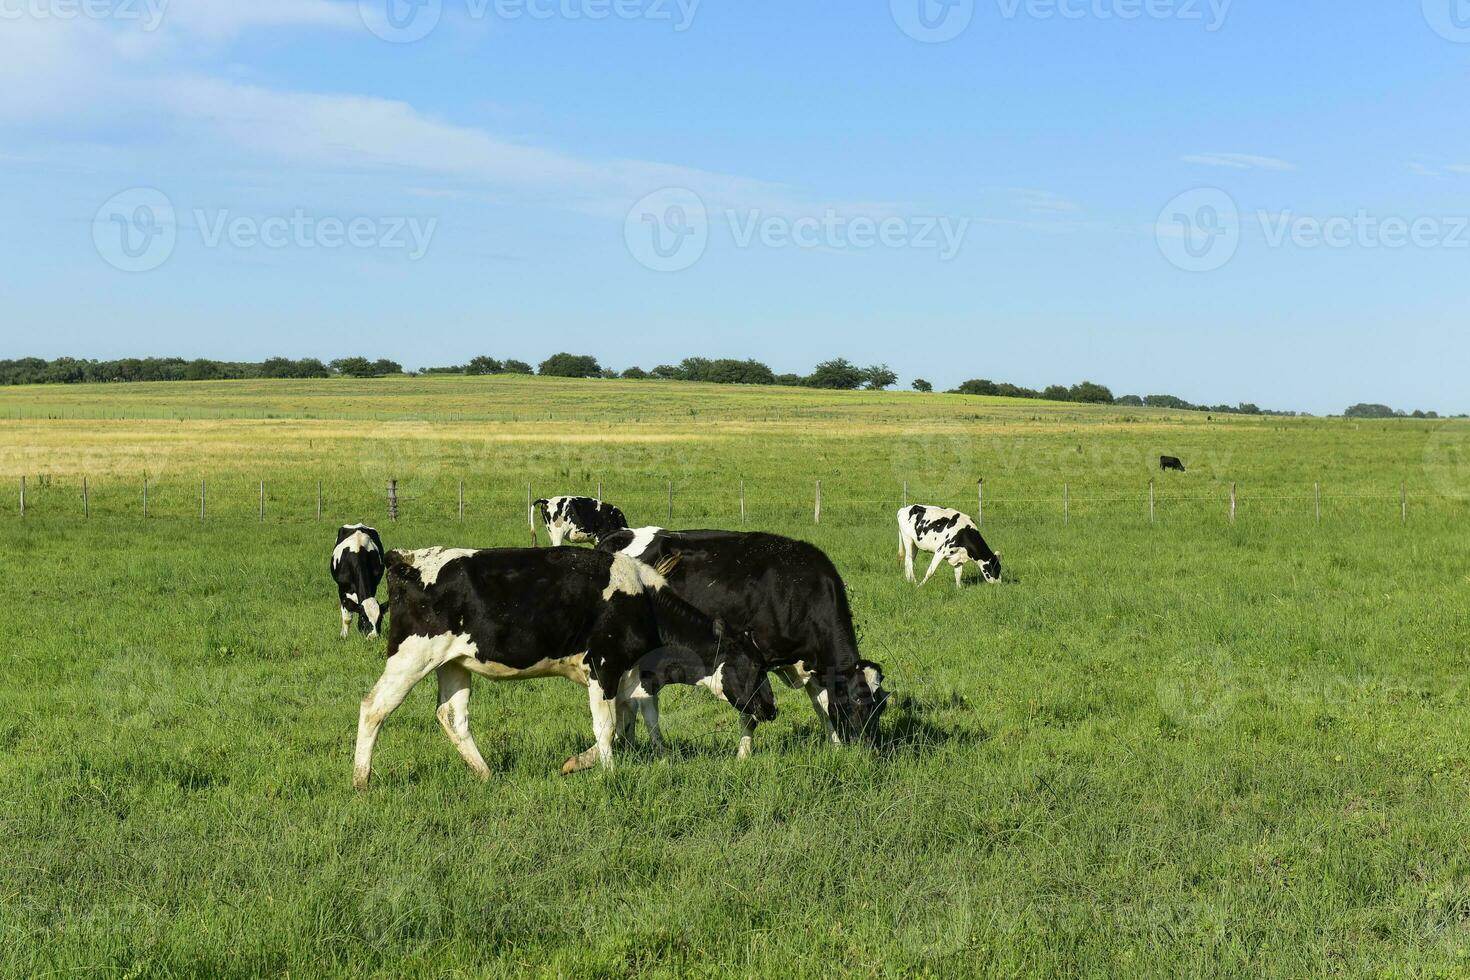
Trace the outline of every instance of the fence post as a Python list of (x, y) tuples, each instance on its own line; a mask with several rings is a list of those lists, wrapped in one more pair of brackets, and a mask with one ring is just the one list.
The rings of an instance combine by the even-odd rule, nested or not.
[(464, 523), (464, 504), (463, 483), (462, 479), (458, 481), (458, 518), (460, 523)]
[(599, 509), (600, 509), (603, 501), (603, 488), (602, 481), (600, 478), (597, 482), (597, 490), (596, 501)]
[(1230, 493), (1230, 502), (1229, 506), (1230, 510), (1230, 521), (1233, 525), (1236, 521), (1237, 499), (1237, 485), (1232, 481)]
[(1149, 516), (1151, 525), (1155, 524), (1156, 507), (1155, 500), (1155, 482), (1152, 478), (1149, 482)]
[(978, 501), (977, 522), (977, 526), (982, 527), (984, 522), (984, 500), (983, 495), (984, 481), (982, 477), (978, 482), (977, 497)]
[(396, 480), (388, 480), (388, 516), (390, 521), (396, 523), (398, 516), (398, 512), (397, 485)]
[(822, 496), (822, 480), (816, 480), (814, 524), (819, 525), (821, 518)]
[(668, 524), (672, 528), (673, 520), (673, 481), (669, 479), (667, 487), (667, 506)]
[(747, 514), (746, 509), (745, 482), (742, 478), (739, 488), (739, 497), (741, 521), (742, 526), (746, 525)]
[(143, 515), (146, 519), (149, 515), (149, 481), (146, 475), (143, 481)]
[(84, 509), (84, 519), (89, 517), (90, 512), (89, 507), (89, 491), (88, 480), (84, 476), (82, 486)]
[(206, 518), (206, 513), (207, 489), (205, 480), (201, 480), (200, 503), (200, 518), (203, 522)]
[(1064, 519), (1064, 526), (1069, 526), (1070, 522), (1070, 502), (1069, 485), (1064, 482), (1063, 493)]
[(26, 480), (25, 476), (20, 476), (20, 516), (24, 518), (26, 510)]
[(259, 521), (263, 523), (265, 515), (265, 481), (260, 481), (259, 500)]
[(1316, 516), (1316, 523), (1320, 525), (1322, 512), (1320, 482), (1314, 483), (1315, 506)]

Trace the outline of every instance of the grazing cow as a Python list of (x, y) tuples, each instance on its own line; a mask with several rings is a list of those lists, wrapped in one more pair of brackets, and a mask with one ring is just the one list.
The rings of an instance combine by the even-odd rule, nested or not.
[(616, 507), (589, 497), (561, 496), (535, 501), (553, 547), (566, 543), (600, 542), (607, 534), (629, 527), (624, 514)]
[(993, 584), (1001, 580), (1000, 554), (992, 551), (981, 535), (974, 521), (959, 511), (938, 507), (915, 505), (898, 510), (900, 553), (906, 579), (910, 582), (916, 581), (913, 563), (915, 551), (920, 550), (933, 553), (934, 557), (920, 586), (925, 585), (943, 561), (953, 566), (957, 588), (961, 586), (965, 563), (974, 561), (978, 566), (986, 582)]
[(1176, 471), (1180, 473), (1185, 473), (1186, 469), (1185, 465), (1179, 458), (1172, 456), (1165, 455), (1160, 457), (1160, 467), (1161, 471)]
[(338, 586), (341, 615), (341, 638), (347, 638), (353, 614), (358, 613), (358, 631), (369, 637), (376, 637), (383, 614), (375, 596), (384, 574), (384, 554), (381, 539), (375, 529), (362, 524), (339, 527), (331, 562), (332, 575)]
[(497, 681), (562, 676), (588, 687), (595, 739), (594, 749), (573, 760), (568, 770), (599, 761), (605, 769), (613, 766), (612, 746), (618, 714), (614, 699), (625, 675), (650, 654), (667, 647), (683, 648), (714, 667), (724, 699), (749, 718), (746, 728), (776, 715), (768, 680), (753, 656), (753, 645), (677, 597), (660, 572), (624, 557), (570, 548), (474, 551), (433, 548), (420, 551), (394, 551), (388, 555), (389, 605), (388, 652), (385, 671), (361, 704), (354, 768), (354, 787), (365, 790), (369, 780), (373, 747), (382, 724), (417, 682), (437, 672), (439, 693), (437, 717), (446, 734), (479, 779), (490, 775), (470, 732), (468, 716), (471, 677), (475, 674)]
[(812, 544), (770, 534), (707, 530), (676, 532), (655, 528), (619, 531), (605, 537), (598, 548), (628, 556), (653, 566), (678, 556), (678, 563), (668, 573), (669, 585), (710, 616), (715, 616), (754, 639), (766, 669), (773, 670), (791, 687), (805, 690), (832, 740), (840, 744), (865, 734), (875, 736), (887, 696), (881, 685), (882, 673), (876, 664), (860, 659), (845, 584), (828, 557)]

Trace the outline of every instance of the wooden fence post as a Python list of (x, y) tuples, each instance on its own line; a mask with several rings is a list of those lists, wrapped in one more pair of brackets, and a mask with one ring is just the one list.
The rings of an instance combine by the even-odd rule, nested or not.
[(817, 479), (815, 493), (815, 502), (814, 523), (819, 525), (821, 518), (822, 496), (822, 481)]
[(1069, 485), (1064, 482), (1063, 493), (1064, 521), (1064, 526), (1069, 526), (1070, 522), (1070, 502)]
[(528, 482), (526, 490), (526, 511), (530, 532), (532, 547), (539, 547), (539, 543), (534, 515), (534, 510), (532, 494), (532, 486)]
[(1237, 502), (1237, 485), (1232, 481), (1230, 493), (1229, 514), (1231, 523), (1234, 524), (1236, 520)]
[(747, 516), (745, 490), (745, 482), (742, 478), (740, 482), (739, 493), (739, 497), (741, 521), (742, 526), (746, 525)]
[(1156, 521), (1155, 481), (1151, 479), (1149, 482), (1149, 512), (1150, 524), (1154, 525)]
[(389, 480), (387, 489), (388, 495), (388, 516), (390, 521), (396, 523), (399, 514), (397, 492), (397, 484), (396, 480)]
[(667, 487), (667, 506), (668, 524), (672, 528), (673, 520), (673, 481), (669, 479)]
[(90, 512), (89, 505), (89, 492), (88, 481), (85, 476), (83, 479), (82, 488), (84, 508), (84, 519), (89, 517)]
[(458, 480), (458, 492), (457, 496), (458, 504), (458, 518), (461, 525), (464, 521), (464, 505), (463, 480)]
[(21, 476), (20, 481), (20, 516), (24, 518), (26, 511), (26, 480), (25, 476)]
[(1316, 523), (1320, 526), (1322, 513), (1321, 498), (1320, 482), (1316, 482), (1314, 485)]
[(978, 502), (978, 508), (976, 520), (979, 527), (983, 527), (984, 519), (984, 497), (983, 495), (984, 481), (982, 477), (978, 482), (977, 496)]

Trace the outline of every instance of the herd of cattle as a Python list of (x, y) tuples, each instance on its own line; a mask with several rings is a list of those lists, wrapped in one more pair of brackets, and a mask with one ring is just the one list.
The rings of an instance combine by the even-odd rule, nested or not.
[[(840, 744), (875, 735), (888, 696), (881, 666), (860, 656), (845, 584), (825, 552), (808, 543), (767, 533), (708, 530), (676, 532), (654, 527), (631, 529), (620, 509), (589, 497), (560, 497), (536, 501), (552, 549), (461, 550), (441, 548), (386, 551), (377, 530), (362, 524), (340, 527), (330, 564), (338, 589), (344, 639), (356, 614), (360, 632), (377, 637), (385, 612), (375, 598), (385, 573), (388, 579), (386, 669), (361, 704), (354, 764), (354, 786), (367, 788), (374, 745), (382, 724), (415, 685), (433, 672), (438, 682), (437, 720), (477, 778), (491, 775), (470, 732), (468, 713), (472, 675), (499, 681), (563, 676), (587, 687), (593, 723), (594, 746), (566, 761), (563, 773), (612, 764), (615, 738), (631, 745), (637, 718), (642, 717), (654, 748), (660, 748), (659, 693), (669, 685), (702, 686), (737, 710), (741, 721), (740, 758), (751, 754), (756, 726), (777, 716), (768, 674), (807, 694), (831, 741)], [(896, 517), (905, 578), (913, 582), (916, 550), (934, 555), (921, 586), (946, 562), (960, 587), (966, 564), (974, 563), (987, 583), (1001, 580), (1001, 563), (971, 518), (955, 510), (917, 505), (902, 508)], [(592, 543), (593, 550), (562, 546), (566, 543)]]

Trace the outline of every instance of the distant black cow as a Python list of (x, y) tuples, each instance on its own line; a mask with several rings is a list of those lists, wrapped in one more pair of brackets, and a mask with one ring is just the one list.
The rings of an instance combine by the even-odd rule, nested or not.
[(377, 530), (362, 524), (342, 526), (338, 532), (331, 562), (332, 575), (338, 586), (341, 615), (341, 638), (347, 638), (353, 614), (357, 612), (359, 632), (371, 637), (377, 635), (382, 613), (375, 596), (384, 574), (384, 556), (382, 543)]
[(1182, 473), (1186, 473), (1186, 468), (1183, 462), (1177, 457), (1164, 455), (1160, 457), (1160, 467), (1161, 471), (1176, 471)]
[(560, 496), (535, 501), (553, 547), (568, 543), (599, 543), (607, 534), (629, 527), (623, 512), (616, 507), (589, 497), (571, 496)]
[(652, 566), (678, 555), (679, 563), (667, 574), (670, 586), (706, 613), (755, 638), (764, 668), (775, 670), (789, 686), (805, 690), (832, 740), (841, 744), (864, 734), (875, 735), (887, 696), (882, 687), (882, 671), (877, 664), (860, 659), (845, 583), (827, 556), (812, 544), (770, 534), (705, 530), (676, 532), (655, 528), (619, 531), (604, 538), (598, 548), (632, 557)]
[(614, 698), (625, 676), (652, 654), (669, 647), (685, 649), (715, 669), (723, 698), (754, 722), (775, 718), (775, 705), (766, 676), (755, 659), (753, 645), (681, 600), (658, 571), (623, 556), (569, 548), (474, 551), (435, 549), (393, 552), (388, 555), (389, 604), (388, 653), (385, 671), (361, 704), (354, 768), (354, 787), (365, 790), (370, 776), (372, 751), (381, 725), (417, 683), (433, 672), (439, 677), (438, 721), (476, 776), (486, 780), (490, 773), (470, 733), (468, 712), (472, 674), (499, 681), (562, 676), (588, 687), (596, 746), (570, 761), (567, 770), (598, 762), (610, 769), (618, 710)]

